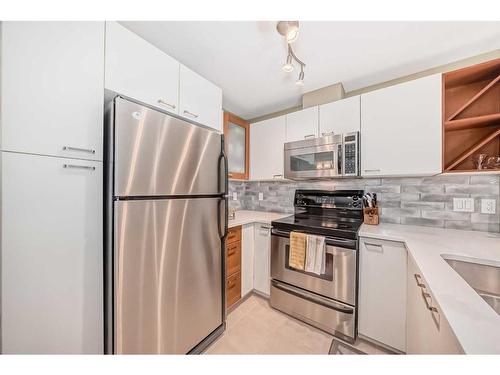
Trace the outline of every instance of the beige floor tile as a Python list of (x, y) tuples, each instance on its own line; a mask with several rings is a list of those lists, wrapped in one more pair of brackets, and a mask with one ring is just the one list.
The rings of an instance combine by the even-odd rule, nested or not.
[(272, 309), (266, 299), (253, 295), (232, 311), (227, 317), (227, 324), (225, 333), (206, 350), (206, 354), (327, 354), (332, 340), (331, 336), (276, 310)]

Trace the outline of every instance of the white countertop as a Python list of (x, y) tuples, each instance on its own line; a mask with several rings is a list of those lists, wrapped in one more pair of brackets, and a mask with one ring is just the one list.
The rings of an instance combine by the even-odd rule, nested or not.
[(238, 210), (235, 215), (235, 219), (229, 219), (228, 224), (229, 228), (241, 225), (252, 223), (262, 223), (269, 224), (273, 221), (291, 215), (290, 213), (282, 213), (268, 212), (258, 211), (242, 210)]
[(362, 237), (367, 237), (404, 242), (410, 255), (415, 261), (441, 309), (465, 352), (469, 354), (500, 354), (500, 317), (445, 261), (442, 256), (454, 259), (469, 261), (496, 266), (500, 266), (500, 234), (414, 226), (391, 224), (382, 224), (375, 226), (363, 224), (358, 235)]

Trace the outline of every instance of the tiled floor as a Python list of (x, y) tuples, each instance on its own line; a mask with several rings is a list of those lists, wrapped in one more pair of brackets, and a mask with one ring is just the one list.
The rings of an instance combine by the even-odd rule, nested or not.
[(332, 336), (292, 318), (271, 308), (266, 299), (253, 295), (227, 315), (227, 329), (223, 335), (207, 349), (206, 354), (327, 354), (332, 341)]

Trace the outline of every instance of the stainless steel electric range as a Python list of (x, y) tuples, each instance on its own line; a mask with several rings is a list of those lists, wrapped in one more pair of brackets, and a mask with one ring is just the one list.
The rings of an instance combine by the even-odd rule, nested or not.
[[(362, 190), (325, 191), (319, 190), (296, 190), (294, 202), (295, 214), (272, 222), (271, 253), (271, 306), (351, 343), (355, 341), (357, 333), (358, 256), (358, 231), (363, 221)], [(324, 236), (326, 244), (326, 255), (325, 272), (319, 275), (292, 268), (288, 266), (290, 235), (290, 231), (295, 231)]]

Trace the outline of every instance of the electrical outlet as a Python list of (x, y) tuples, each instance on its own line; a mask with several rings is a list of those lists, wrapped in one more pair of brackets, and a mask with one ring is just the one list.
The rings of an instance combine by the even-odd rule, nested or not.
[(488, 214), (495, 214), (496, 212), (496, 200), (494, 199), (481, 199), (481, 213)]
[(453, 211), (460, 212), (474, 212), (474, 199), (472, 198), (453, 198)]
[(263, 199), (263, 194), (264, 193), (260, 192), (258, 194), (258, 199), (259, 201), (263, 201), (264, 197)]
[(236, 201), (237, 199), (237, 192), (233, 192), (232, 197), (233, 201)]

